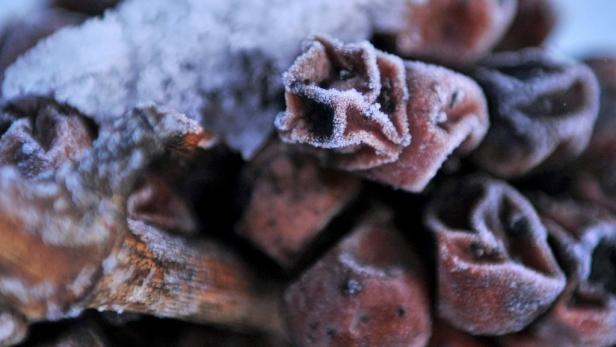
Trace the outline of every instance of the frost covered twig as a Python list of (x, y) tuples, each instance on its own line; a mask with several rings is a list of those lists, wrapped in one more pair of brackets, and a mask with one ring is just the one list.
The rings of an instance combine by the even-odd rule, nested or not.
[(76, 315), (85, 308), (152, 313), (162, 316), (243, 326), (247, 325), (276, 330), (276, 306), (259, 294), (249, 271), (232, 253), (209, 241), (191, 242), (171, 236), (138, 220), (127, 220), (127, 197), (137, 179), (151, 160), (165, 151), (182, 152), (209, 145), (213, 139), (198, 124), (177, 113), (160, 112), (153, 108), (136, 109), (130, 116), (119, 119), (111, 128), (104, 130), (78, 163), (67, 162), (54, 175), (29, 180), (10, 167), (0, 168), (0, 299), (15, 317), (24, 317), (26, 321), (53, 320)]

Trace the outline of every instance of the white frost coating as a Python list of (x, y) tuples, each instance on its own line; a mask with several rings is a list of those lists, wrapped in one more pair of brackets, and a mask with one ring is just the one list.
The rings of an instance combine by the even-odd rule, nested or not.
[(129, 287), (129, 291), (126, 294), (126, 302), (143, 302), (147, 299), (152, 287), (155, 287), (155, 283), (153, 281), (154, 277), (157, 273), (157, 270), (155, 268), (151, 268), (144, 280), (137, 286), (133, 286)]
[(12, 336), (17, 328), (16, 323), (12, 319), (5, 317), (6, 315), (7, 314), (0, 316), (0, 341), (2, 341)]
[(59, 320), (66, 317), (64, 311), (62, 307), (51, 301), (47, 301), (46, 306), (46, 317), (45, 315), (46, 320), (54, 321)]
[[(395, 277), (405, 272), (403, 263), (392, 263), (385, 266), (381, 265), (371, 265), (370, 262), (365, 262), (358, 258), (358, 253), (364, 243), (371, 238), (365, 236), (372, 232), (370, 223), (362, 226), (355, 230), (348, 236), (341, 243), (338, 247), (340, 251), (337, 257), (337, 261), (358, 274), (374, 277), (383, 278), (388, 278)], [(384, 221), (383, 218), (391, 218), (391, 216), (383, 213), (383, 210), (379, 210), (380, 215), (375, 213), (372, 217), (377, 221), (373, 224), (380, 227)]]
[(116, 269), (114, 275), (109, 277), (111, 278), (109, 285), (108, 284), (109, 291), (112, 295), (115, 294), (125, 286), (127, 281), (132, 277), (135, 271), (135, 267), (131, 266), (127, 269)]
[(197, 133), (202, 130), (201, 126), (197, 122), (169, 109), (157, 108), (158, 112), (162, 113), (163, 117), (157, 125), (156, 128), (156, 132), (161, 134), (161, 136), (177, 136), (192, 133)]
[[(86, 114), (96, 114), (102, 117), (121, 114), (126, 101), (129, 81), (130, 62), (127, 58), (129, 49), (123, 38), (123, 31), (115, 16), (109, 14), (104, 21), (94, 18), (78, 28), (64, 29), (53, 35), (53, 39), (41, 41), (32, 52), (17, 60), (11, 68), (7, 69), (3, 86), (10, 93), (3, 95), (8, 98), (29, 93), (53, 96), (60, 102), (79, 101), (76, 105)], [(9, 72), (8, 69), (14, 70), (19, 77)], [(35, 72), (39, 68), (49, 73)], [(30, 59), (36, 59), (35, 67)], [(26, 74), (21, 73), (25, 70)]]
[(600, 243), (605, 242), (614, 242), (616, 238), (615, 229), (616, 231), (616, 220), (609, 219), (592, 225), (585, 230), (580, 239), (576, 239), (574, 236), (563, 233), (559, 234), (559, 238), (564, 240), (560, 242), (566, 247), (567, 251), (576, 261), (576, 266), (575, 270), (578, 277), (582, 279), (589, 279), (592, 269), (593, 256), (591, 256)]
[(328, 34), (345, 41), (356, 41), (368, 38), (375, 26), (380, 26), (386, 13), (396, 7), (386, 0), (174, 0), (126, 0), (114, 11), (110, 11), (101, 19), (91, 19), (79, 27), (62, 30), (39, 44), (7, 69), (5, 81), (2, 87), (3, 95), (8, 99), (30, 94), (50, 96), (67, 103), (100, 121), (110, 117), (119, 117), (131, 108), (143, 103), (152, 103), (174, 109), (200, 121), (223, 137), (227, 143), (247, 157), (253, 154), (272, 130), (272, 120), (281, 107), (271, 101), (279, 100), (282, 90), (281, 76), (299, 53), (302, 40), (316, 34)]
[(117, 255), (114, 253), (102, 260), (102, 266), (103, 274), (106, 275), (113, 273), (118, 264), (118, 257), (121, 257), (125, 255), (121, 254)]
[(87, 266), (82, 269), (78, 275), (73, 281), (73, 282), (68, 285), (68, 289), (76, 296), (80, 295), (84, 292), (87, 287), (91, 285), (93, 276), (97, 269), (92, 266)]
[(67, 318), (77, 318), (83, 312), (84, 308), (80, 306), (71, 306), (69, 309), (64, 312), (64, 317)]
[(188, 257), (201, 257), (197, 250), (187, 246), (185, 240), (168, 235), (161, 231), (139, 220), (128, 219), (127, 223), (131, 232), (149, 245), (150, 251), (154, 254), (156, 258), (167, 259), (173, 259), (179, 263)]
[(64, 193), (54, 182), (32, 181), (24, 180), (13, 167), (1, 167), (0, 173), (0, 212), (23, 223), (23, 231), (40, 236), (43, 242), (50, 245), (65, 246), (69, 245), (76, 246), (98, 244), (108, 237), (108, 231), (103, 229), (99, 224), (92, 225), (88, 215), (80, 219), (75, 219), (73, 207), (59, 211), (50, 208), (58, 198), (64, 199)]
[(324, 157), (329, 155), (334, 166), (348, 170), (366, 170), (397, 161), (404, 148), (410, 144), (411, 138), (406, 110), (408, 92), (403, 61), (399, 58), (376, 50), (368, 41), (346, 44), (328, 37), (316, 37), (284, 75), (285, 95), (288, 109), (276, 117), (275, 125), (283, 142), (306, 144), (318, 148), (329, 149), (333, 151), (321, 151)]
[(8, 277), (0, 278), (0, 295), (7, 297), (14, 297), (24, 303), (29, 303), (34, 300), (43, 299), (47, 299), (55, 294), (56, 288), (51, 284), (47, 282), (42, 282), (38, 285), (34, 286), (24, 284), (19, 278)]
[(358, 261), (354, 256), (347, 254), (342, 254), (338, 257), (338, 261), (354, 271), (359, 274), (364, 274), (368, 276), (383, 278), (396, 276), (404, 271), (400, 266), (393, 266), (387, 267), (387, 271), (384, 271), (382, 267), (375, 266), (364, 264)]

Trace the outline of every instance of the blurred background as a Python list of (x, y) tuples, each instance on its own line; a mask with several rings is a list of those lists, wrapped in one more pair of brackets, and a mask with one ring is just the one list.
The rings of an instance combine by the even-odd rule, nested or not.
[(574, 56), (575, 57), (586, 56), (590, 54), (604, 52), (616, 52), (616, 0), (555, 0), (560, 6), (561, 17), (555, 32), (549, 41), (551, 47), (565, 54)]

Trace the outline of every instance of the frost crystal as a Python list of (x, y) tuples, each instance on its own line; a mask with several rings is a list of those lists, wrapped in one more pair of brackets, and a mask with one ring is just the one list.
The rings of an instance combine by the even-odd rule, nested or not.
[(408, 100), (408, 93), (405, 83), (404, 68), (401, 59), (377, 51), (367, 42), (344, 45), (340, 42), (318, 37), (304, 55), (299, 57), (286, 75), (285, 82), (287, 90), (286, 97), (288, 110), (276, 119), (276, 125), (284, 141), (308, 144), (318, 148), (333, 149), (336, 166), (352, 170), (367, 169), (397, 160), (403, 148), (410, 143), (407, 114), (404, 106)]
[(480, 176), (475, 176), (443, 186), (429, 206), (426, 216), (426, 225), (435, 235), (438, 250), (437, 261), (438, 283), (438, 309), (441, 317), (456, 328), (478, 335), (501, 335), (521, 330), (549, 308), (565, 286), (565, 278), (547, 242), (547, 231), (533, 207), (521, 194), (503, 182)]
[(285, 78), (287, 110), (276, 118), (276, 126), (282, 139), (287, 142), (312, 146), (327, 165), (359, 173), (372, 179), (409, 191), (422, 191), (454, 149), (463, 154), (476, 147), (486, 132), (488, 124), (486, 102), (478, 85), (468, 78), (447, 69), (417, 62), (404, 62), (399, 58), (377, 50), (367, 42), (346, 44), (318, 37), (289, 70)]

